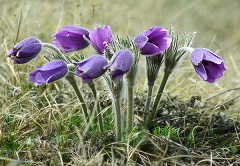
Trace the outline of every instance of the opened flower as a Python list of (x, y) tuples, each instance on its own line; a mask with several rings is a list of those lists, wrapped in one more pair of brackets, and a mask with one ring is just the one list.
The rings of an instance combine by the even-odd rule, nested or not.
[(215, 54), (211, 51), (207, 49), (203, 48), (196, 48), (191, 54), (190, 60), (197, 74), (201, 79), (210, 83), (214, 83), (217, 78), (221, 78), (223, 75), (223, 73), (226, 69), (226, 67), (223, 59)]
[(42, 48), (42, 44), (40, 40), (34, 37), (29, 37), (16, 44), (13, 48), (13, 49), (7, 52), (7, 56), (12, 58), (14, 62), (14, 63), (21, 64), (26, 63), (34, 58), (40, 53)]
[(96, 50), (98, 54), (103, 54), (104, 52), (104, 43), (106, 43), (111, 44), (112, 42), (112, 37), (111, 28), (108, 26), (104, 26), (103, 28), (99, 27), (95, 30), (90, 30), (89, 35), (89, 40), (88, 40), (95, 49)]
[(129, 50), (118, 50), (113, 56), (111, 59), (111, 63), (105, 67), (108, 68), (110, 72), (110, 74), (115, 82), (119, 81), (122, 76), (129, 71), (134, 60), (134, 56), (133, 55)]
[(82, 78), (82, 82), (85, 83), (91, 81), (96, 78), (101, 76), (102, 75), (103, 75), (106, 70), (104, 68), (108, 63), (105, 57), (101, 55), (93, 55), (76, 64), (76, 75)]
[(153, 27), (138, 35), (134, 38), (134, 44), (135, 44), (137, 48), (139, 48), (142, 55), (153, 56), (160, 54), (162, 54), (170, 45), (171, 41), (171, 37), (167, 35), (167, 30), (161, 27), (157, 26), (153, 26)]
[(88, 38), (89, 33), (87, 29), (78, 26), (74, 26), (70, 25), (69, 26), (65, 26), (58, 32), (53, 35), (54, 39), (53, 44), (60, 49), (63, 49), (65, 53), (74, 51), (79, 50), (86, 48), (89, 44), (84, 38), (84, 36)]
[(37, 67), (37, 69), (29, 74), (29, 81), (35, 84), (36, 85), (41, 85), (43, 84), (52, 82), (62, 78), (63, 77), (68, 73), (68, 69), (67, 65), (64, 61), (60, 60), (55, 60), (50, 62), (49, 62), (42, 66)]

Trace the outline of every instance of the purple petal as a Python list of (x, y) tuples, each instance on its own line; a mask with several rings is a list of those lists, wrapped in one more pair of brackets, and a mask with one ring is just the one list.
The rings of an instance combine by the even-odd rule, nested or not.
[(207, 61), (210, 61), (217, 64), (221, 64), (223, 61), (223, 59), (212, 52), (210, 50), (202, 48), (203, 49), (201, 49), (204, 55), (204, 59)]
[(206, 72), (207, 72), (209, 77), (215, 78), (219, 78), (223, 76), (223, 71), (225, 70), (222, 70), (221, 66), (217, 64), (210, 62), (209, 63), (206, 67), (205, 65)]
[(191, 54), (190, 61), (191, 59), (191, 63), (195, 66), (198, 66), (202, 61), (204, 57), (203, 52), (199, 49), (195, 49)]
[(149, 43), (145, 43), (147, 44), (141, 49), (141, 54), (150, 56), (154, 56), (159, 54), (163, 52), (161, 51), (160, 51), (158, 47), (155, 45), (148, 42)]
[(54, 38), (53, 43), (56, 47), (61, 48), (66, 52), (70, 52), (83, 49), (87, 47), (90, 44), (84, 39), (84, 35), (88, 37), (89, 33), (87, 29), (81, 27), (75, 26), (65, 26), (58, 32), (53, 35)]
[(36, 85), (41, 85), (43, 84), (52, 82), (61, 78), (65, 76), (68, 72), (68, 68), (66, 63), (61, 60), (57, 60), (49, 62), (42, 66), (37, 67), (37, 69), (29, 74), (29, 81), (34, 83)]
[(123, 73), (117, 73), (119, 74), (112, 75), (112, 78), (114, 82), (118, 82), (120, 79), (125, 73), (121, 72)]
[(208, 77), (204, 66), (203, 64), (199, 64), (198, 66), (194, 66), (196, 72), (199, 77), (204, 80), (207, 80)]
[(95, 30), (90, 30), (89, 37), (89, 38), (91, 42), (91, 43), (99, 54), (103, 54), (104, 52), (104, 47), (103, 43), (105, 42), (110, 43), (112, 42), (112, 37), (111, 30), (109, 26), (104, 26), (103, 28), (99, 27)]
[(82, 77), (82, 79), (83, 83), (98, 77), (102, 75), (102, 74), (107, 70), (103, 67), (106, 66), (108, 62), (107, 61), (102, 55), (95, 55), (91, 56), (78, 63), (77, 62), (76, 71), (76, 75)]
[(134, 40), (134, 45), (135, 43), (136, 47), (140, 49), (144, 47), (148, 41), (148, 37), (143, 34), (139, 34), (141, 35), (136, 36)]

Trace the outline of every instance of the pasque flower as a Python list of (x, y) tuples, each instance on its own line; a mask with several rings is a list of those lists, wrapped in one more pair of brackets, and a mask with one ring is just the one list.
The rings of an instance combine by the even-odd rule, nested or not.
[(108, 64), (107, 60), (104, 56), (100, 55), (93, 55), (76, 64), (76, 75), (82, 78), (82, 82), (85, 83), (91, 81), (96, 78), (101, 76), (102, 75), (103, 75), (106, 70), (106, 69), (103, 68)]
[(162, 54), (170, 45), (171, 41), (171, 37), (167, 35), (167, 33), (166, 29), (163, 28), (158, 26), (153, 26), (153, 27), (138, 35), (134, 38), (134, 44), (135, 44), (137, 48), (139, 48), (142, 55), (153, 56), (160, 54)]
[(68, 25), (70, 26), (65, 26), (58, 32), (53, 35), (54, 38), (53, 43), (54, 45), (60, 49), (63, 49), (65, 53), (74, 51), (79, 50), (86, 48), (89, 44), (84, 38), (84, 35), (87, 39), (89, 34), (89, 33), (87, 29), (78, 26)]
[(40, 40), (34, 37), (29, 37), (16, 44), (13, 48), (13, 49), (7, 52), (7, 56), (12, 58), (14, 62), (14, 63), (21, 64), (26, 63), (34, 58), (40, 53), (42, 48), (42, 44)]
[(226, 67), (223, 59), (215, 54), (211, 51), (205, 48), (198, 48), (192, 51), (190, 59), (192, 64), (197, 74), (201, 79), (210, 83), (214, 83), (217, 78), (221, 78), (223, 75), (223, 73), (226, 69)]
[(104, 44), (105, 42), (109, 44), (113, 43), (112, 42), (112, 36), (111, 29), (110, 27), (105, 25), (103, 28), (99, 27), (95, 30), (90, 30), (89, 35), (89, 40), (87, 38), (85, 39), (89, 41), (93, 47), (94, 47), (98, 54), (103, 54), (104, 52)]
[(110, 74), (115, 82), (119, 81), (119, 80), (124, 74), (128, 72), (131, 67), (134, 60), (134, 57), (132, 53), (128, 50), (118, 50), (118, 51), (114, 53), (113, 57), (111, 58), (111, 62), (105, 68), (109, 69), (110, 73)]
[(47, 83), (49, 83), (62, 78), (63, 77), (68, 73), (68, 69), (67, 65), (64, 61), (60, 60), (55, 60), (47, 63), (42, 66), (38, 66), (37, 69), (29, 74), (29, 81), (35, 84), (36, 85), (41, 85)]

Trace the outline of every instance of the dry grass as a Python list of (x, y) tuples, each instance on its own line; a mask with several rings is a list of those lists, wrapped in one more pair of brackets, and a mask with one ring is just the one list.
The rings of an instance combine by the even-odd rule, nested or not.
[[(133, 147), (129, 146), (128, 140), (124, 143), (115, 143), (111, 141), (111, 135), (106, 137), (101, 143), (96, 144), (94, 137), (100, 137), (98, 133), (84, 131), (86, 124), (82, 124), (82, 116), (79, 110), (79, 104), (74, 94), (67, 84), (61, 81), (39, 87), (35, 87), (27, 81), (29, 72), (33, 70), (36, 65), (41, 65), (44, 61), (43, 57), (37, 58), (25, 65), (15, 65), (5, 56), (6, 52), (15, 44), (18, 28), (18, 21), (22, 12), (22, 17), (18, 41), (30, 36), (35, 36), (46, 42), (52, 42), (51, 35), (65, 25), (73, 24), (92, 29), (95, 24), (107, 24), (112, 28), (113, 34), (123, 35), (128, 34), (133, 37), (153, 25), (159, 25), (167, 28), (171, 24), (177, 32), (184, 31), (188, 33), (197, 32), (194, 47), (205, 47), (215, 52), (225, 59), (227, 70), (224, 77), (213, 84), (206, 83), (198, 78), (190, 65), (188, 58), (186, 58), (170, 80), (166, 90), (165, 98), (178, 95), (178, 101), (187, 101), (193, 96), (200, 95), (203, 101), (206, 100), (208, 108), (216, 106), (239, 95), (239, 89), (230, 91), (208, 100), (209, 97), (240, 85), (240, 69), (238, 65), (240, 58), (238, 54), (240, 50), (240, 24), (239, 20), (240, 10), (240, 1), (218, 0), (197, 0), (193, 1), (187, 0), (178, 1), (174, 0), (129, 1), (91, 0), (66, 0), (62, 1), (38, 0), (31, 1), (23, 0), (16, 1), (12, 0), (1, 0), (0, 23), (0, 114), (0, 165), (4, 165), (9, 161), (16, 165), (21, 161), (23, 165), (96, 165), (103, 162), (107, 165), (124, 164), (121, 162), (133, 163), (132, 158), (137, 158), (139, 163), (153, 165), (167, 163), (176, 163), (202, 165), (216, 165), (225, 161), (226, 165), (239, 162), (233, 151), (236, 147), (239, 158), (239, 130), (231, 133), (235, 138), (235, 144), (230, 141), (219, 149), (207, 149), (200, 151), (186, 147), (178, 141), (171, 139), (169, 134), (164, 137), (152, 135), (144, 131), (134, 133), (133, 138), (135, 142)], [(239, 119), (239, 98), (227, 105), (220, 108), (228, 117)], [(145, 88), (145, 79), (142, 75), (145, 66), (143, 58), (139, 73), (139, 78), (136, 91), (141, 94)], [(138, 147), (148, 143), (156, 150), (150, 154)], [(175, 148), (180, 149), (174, 156), (170, 156), (169, 151)], [(148, 139), (147, 143), (141, 139), (137, 140), (138, 135)], [(93, 49), (87, 49), (84, 53), (92, 55)], [(210, 113), (206, 118), (212, 115), (211, 111), (216, 109), (210, 109)], [(106, 110), (106, 119), (109, 117)]]

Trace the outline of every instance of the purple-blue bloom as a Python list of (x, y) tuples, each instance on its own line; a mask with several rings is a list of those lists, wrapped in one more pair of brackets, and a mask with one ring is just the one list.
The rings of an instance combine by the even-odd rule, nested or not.
[(43, 84), (52, 82), (62, 78), (63, 77), (68, 73), (68, 69), (67, 65), (64, 61), (60, 60), (55, 60), (47, 63), (42, 66), (38, 66), (37, 69), (29, 74), (29, 81), (35, 84), (36, 85), (41, 85)]
[(34, 37), (29, 37), (16, 44), (13, 48), (13, 49), (7, 52), (7, 56), (12, 58), (14, 62), (14, 63), (21, 64), (26, 63), (34, 58), (40, 53), (42, 48), (42, 44), (40, 40)]
[(142, 55), (150, 56), (154, 56), (160, 54), (161, 54), (166, 50), (167, 50), (170, 45), (172, 40), (170, 36), (167, 35), (167, 30), (161, 27), (157, 26), (153, 26), (153, 27), (138, 35), (134, 38), (134, 44), (135, 44), (137, 48), (139, 48)]
[(99, 27), (95, 30), (90, 30), (89, 35), (89, 40), (88, 40), (95, 49), (96, 50), (98, 54), (104, 54), (104, 44), (105, 42), (109, 44), (113, 43), (112, 42), (112, 36), (111, 29), (110, 27), (105, 25), (103, 28)]
[(84, 83), (92, 81), (95, 78), (99, 77), (104, 74), (104, 72), (107, 70), (103, 68), (108, 64), (107, 60), (104, 56), (100, 55), (93, 55), (89, 57), (76, 64), (76, 75), (82, 78), (82, 82)]
[(111, 58), (111, 62), (104, 68), (108, 68), (112, 77), (114, 81), (115, 82), (119, 81), (122, 76), (129, 71), (132, 65), (134, 60), (134, 56), (133, 55), (130, 51), (126, 49), (127, 50), (118, 50), (118, 51), (114, 53), (113, 57)]
[(53, 35), (54, 38), (53, 43), (53, 44), (60, 49), (63, 49), (65, 53), (79, 50), (81, 50), (87, 47), (89, 44), (84, 38), (84, 37), (88, 38), (89, 36), (89, 31), (86, 29), (78, 26), (68, 25), (70, 26), (65, 26), (58, 32)]
[(223, 75), (223, 73), (226, 69), (226, 67), (223, 59), (215, 54), (211, 51), (205, 48), (196, 48), (191, 54), (190, 60), (197, 74), (201, 79), (210, 83), (214, 83), (217, 78), (221, 78)]

